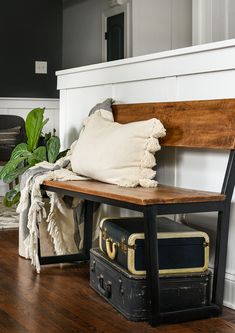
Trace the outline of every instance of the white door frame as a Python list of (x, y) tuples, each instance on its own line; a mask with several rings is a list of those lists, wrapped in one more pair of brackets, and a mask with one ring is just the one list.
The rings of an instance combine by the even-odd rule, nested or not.
[(105, 39), (105, 33), (107, 30), (107, 18), (121, 13), (124, 13), (124, 58), (128, 58), (132, 56), (131, 47), (131, 42), (130, 37), (131, 39), (130, 26), (130, 4), (129, 2), (122, 5), (119, 5), (113, 8), (111, 8), (107, 10), (102, 13), (102, 61), (105, 62), (107, 61), (107, 42)]

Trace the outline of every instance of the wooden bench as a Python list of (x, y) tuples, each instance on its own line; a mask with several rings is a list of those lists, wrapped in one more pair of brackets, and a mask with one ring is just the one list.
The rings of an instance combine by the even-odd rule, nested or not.
[[(85, 260), (89, 258), (89, 250), (91, 246), (91, 237), (94, 202), (104, 203), (137, 211), (142, 212), (144, 217), (146, 245), (148, 293), (149, 297), (149, 323), (153, 326), (162, 322), (175, 322), (215, 316), (221, 313), (223, 301), (226, 258), (230, 207), (235, 181), (235, 99), (225, 99), (221, 100), (214, 100), (183, 102), (173, 102), (117, 105), (112, 106), (116, 122), (124, 123), (148, 119), (155, 117), (161, 120), (167, 131), (166, 137), (161, 141), (161, 145), (179, 148), (186, 148), (221, 149), (230, 151), (222, 188), (220, 193), (192, 190), (160, 185), (156, 188), (122, 188), (115, 185), (106, 184), (96, 181), (69, 181), (65, 182), (45, 181), (42, 187), (47, 190), (53, 191), (74, 197), (80, 197), (84, 199), (86, 204), (84, 242), (83, 253), (69, 256), (58, 256), (57, 261)], [(159, 285), (156, 228), (155, 218), (159, 215), (166, 214), (209, 212), (218, 212), (217, 237), (215, 255), (212, 300), (211, 305), (197, 308), (167, 313), (159, 313)], [(42, 265), (56, 260), (48, 257), (40, 259)]]

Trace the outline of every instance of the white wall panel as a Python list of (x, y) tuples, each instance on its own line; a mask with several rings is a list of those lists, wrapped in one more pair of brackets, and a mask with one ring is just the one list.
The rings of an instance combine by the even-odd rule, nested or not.
[(223, 179), (223, 174), (227, 164), (227, 154), (220, 152), (207, 151), (193, 150), (179, 150), (177, 154), (177, 164), (176, 179), (177, 185), (184, 187), (199, 189), (211, 190), (216, 192), (221, 190)]
[(61, 119), (60, 126), (62, 147), (65, 149), (69, 147), (73, 141), (77, 139), (80, 131), (82, 127), (83, 120), (88, 114), (91, 108), (97, 103), (103, 100), (112, 96), (112, 85), (100, 85), (102, 86), (86, 87), (79, 89), (75, 89), (67, 90), (61, 97), (61, 103), (60, 107), (61, 113)]
[(171, 49), (171, 7), (172, 5), (171, 0), (150, 0), (146, 1), (138, 0), (133, 0), (132, 3), (133, 12), (132, 15), (133, 25), (132, 30), (133, 34), (132, 38), (133, 46), (133, 56), (141, 55), (151, 53), (158, 51), (168, 50)]
[(175, 95), (176, 91), (175, 90), (175, 85), (176, 77), (170, 77), (168, 78), (162, 78), (136, 81), (132, 82), (133, 81), (117, 84), (119, 83), (113, 85), (113, 98), (116, 100), (127, 103), (139, 103), (149, 101), (147, 102), (167, 101), (174, 100), (176, 96)]
[(66, 110), (68, 110), (67, 105), (67, 90), (60, 90), (60, 109), (59, 128), (61, 145), (61, 149), (64, 150), (67, 148), (67, 124), (66, 120), (67, 118), (67, 114)]
[(97, 63), (102, 61), (102, 13), (107, 5), (106, 0), (87, 0), (85, 1), (65, 1), (63, 7), (63, 68), (68, 68), (80, 65), (80, 66), (88, 64)]
[(227, 30), (227, 15), (228, 7), (226, 3), (226, 0), (220, 1), (222, 0), (213, 0), (213, 4), (211, 13), (212, 19), (212, 41), (216, 41), (223, 40), (228, 38), (228, 36), (226, 36)]
[[(208, 72), (185, 76), (180, 76), (177, 83), (178, 85), (178, 96), (181, 100), (208, 99), (227, 98), (234, 97), (235, 75), (235, 71), (233, 68), (228, 71), (216, 71), (209, 73)], [(210, 59), (207, 60), (210, 61)]]
[[(216, 151), (205, 151), (207, 152), (185, 150), (177, 153), (176, 182), (177, 186), (216, 191), (220, 191), (222, 186), (223, 178), (223, 173), (226, 167), (228, 158), (227, 153)], [(235, 69), (225, 71), (217, 71), (210, 73), (203, 73), (178, 77), (178, 99), (183, 100), (209, 99), (224, 98), (235, 98), (234, 88), (235, 82)], [(234, 267), (235, 259), (234, 247), (235, 233), (234, 223), (235, 219), (235, 194), (232, 201), (228, 247), (228, 252), (226, 272), (225, 301), (225, 305), (235, 308), (235, 271)], [(185, 219), (189, 224), (208, 232), (211, 242), (211, 255), (210, 266), (213, 266), (214, 251), (217, 213), (205, 214), (188, 214)]]
[(235, 1), (233, 0), (225, 0), (227, 9), (226, 14), (227, 21), (226, 22), (227, 25), (226, 26), (227, 29), (226, 34), (227, 38), (235, 38), (235, 18), (234, 20), (235, 14)]
[(171, 49), (177, 49), (182, 47), (191, 46), (192, 44), (192, 1), (190, 0), (172, 0), (171, 15), (172, 19), (171, 20)]

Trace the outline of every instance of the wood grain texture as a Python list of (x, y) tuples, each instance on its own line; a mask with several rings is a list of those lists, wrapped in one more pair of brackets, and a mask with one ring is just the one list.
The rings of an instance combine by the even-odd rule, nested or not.
[(108, 332), (115, 333), (204, 333), (235, 333), (235, 312), (228, 309), (224, 309), (224, 313), (222, 317), (171, 325), (163, 325), (153, 328), (143, 321), (137, 323), (128, 321), (122, 316), (89, 287), (89, 271), (88, 264), (71, 264), (42, 266), (40, 275), (36, 274), (29, 261), (18, 256), (18, 231), (0, 231), (0, 333), (39, 333), (43, 332), (50, 333), (104, 333)]
[(161, 145), (166, 146), (204, 148), (227, 149), (235, 149), (235, 99), (219, 99), (217, 100), (205, 100), (197, 101), (175, 102), (150, 103), (136, 104), (129, 104), (113, 105), (113, 109), (115, 121), (122, 123), (126, 123), (154, 118), (158, 118), (162, 122), (166, 129), (167, 134), (165, 138), (161, 140)]
[(116, 185), (108, 184), (93, 180), (86, 181), (44, 181), (44, 185), (56, 188), (64, 189), (69, 191), (88, 194), (127, 202), (142, 205), (158, 204), (179, 203), (198, 202), (219, 201), (223, 201), (226, 197), (223, 195), (218, 193), (201, 191), (178, 188), (173, 186), (168, 186), (160, 185), (155, 188), (141, 188), (143, 187), (132, 188), (120, 187)]

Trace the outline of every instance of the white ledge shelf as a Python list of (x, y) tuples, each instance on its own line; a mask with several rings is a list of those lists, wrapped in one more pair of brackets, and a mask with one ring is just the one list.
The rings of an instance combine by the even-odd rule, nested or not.
[(219, 70), (235, 69), (235, 39), (200, 45), (184, 48), (145, 55), (126, 59), (80, 67), (58, 71), (56, 73), (58, 80), (58, 89), (65, 89), (109, 84), (123, 82), (136, 81), (157, 78), (192, 74), (218, 71)]

